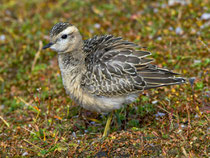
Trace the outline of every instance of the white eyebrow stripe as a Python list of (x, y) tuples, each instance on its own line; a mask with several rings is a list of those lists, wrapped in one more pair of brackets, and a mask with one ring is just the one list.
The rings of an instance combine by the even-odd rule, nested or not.
[(79, 30), (74, 26), (70, 26), (68, 27), (64, 30), (54, 37), (52, 39), (53, 42), (57, 41), (58, 37), (59, 39), (61, 35), (66, 34), (70, 34), (74, 32), (77, 32)]
[(78, 31), (78, 29), (74, 26), (70, 26), (68, 27), (64, 30), (58, 34), (58, 36), (62, 34), (69, 34), (73, 32)]

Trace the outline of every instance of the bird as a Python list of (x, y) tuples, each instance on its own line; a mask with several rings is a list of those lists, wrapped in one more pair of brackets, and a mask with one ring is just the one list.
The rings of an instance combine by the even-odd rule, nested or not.
[(116, 37), (112, 35), (96, 35), (91, 38), (84, 40), (77, 27), (68, 22), (57, 22), (52, 28), (50, 32), (50, 42), (42, 48), (45, 49), (49, 48), (52, 50), (57, 52), (58, 56), (58, 64), (60, 69), (63, 85), (67, 93), (74, 102), (86, 109), (89, 110), (100, 113), (109, 113), (103, 135), (102, 137), (107, 137), (110, 130), (110, 126), (114, 110), (119, 109), (133, 102), (138, 98), (140, 93), (146, 90), (154, 88), (185, 83), (185, 79), (181, 77), (175, 77), (180, 74), (161, 68), (151, 63), (153, 59), (147, 57), (151, 55), (150, 51), (141, 50), (141, 47), (134, 43), (123, 39), (122, 37)]

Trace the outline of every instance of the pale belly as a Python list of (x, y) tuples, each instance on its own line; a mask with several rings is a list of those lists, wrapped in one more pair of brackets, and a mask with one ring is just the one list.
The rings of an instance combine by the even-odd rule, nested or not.
[(78, 101), (79, 105), (88, 110), (89, 110), (101, 113), (111, 112), (111, 111), (122, 108), (124, 106), (133, 102), (137, 99), (138, 95), (136, 94), (132, 94), (127, 96), (109, 97), (100, 96), (86, 95), (82, 96), (80, 101)]
[(84, 89), (86, 88), (82, 88), (80, 84), (80, 76), (78, 75), (73, 75), (70, 73), (61, 73), (64, 87), (65, 88), (67, 93), (70, 97), (73, 100), (79, 105), (86, 109), (97, 112), (101, 113), (110, 112), (116, 109), (120, 109), (122, 107), (127, 104), (129, 104), (137, 99), (138, 95), (139, 94), (134, 94), (118, 96), (113, 96), (109, 97), (105, 96), (99, 96), (89, 93)]
[(110, 112), (114, 110), (122, 108), (124, 106), (133, 102), (137, 99), (138, 95), (136, 94), (131, 94), (127, 96), (109, 97), (100, 97), (96, 98), (102, 103), (100, 105), (96, 105), (98, 110), (98, 112)]
[(75, 84), (75, 83), (72, 85), (68, 84), (64, 86), (68, 95), (69, 95), (71, 99), (72, 99), (79, 105), (88, 110), (89, 110), (101, 113), (110, 112), (114, 110), (122, 108), (124, 105), (129, 104), (133, 102), (137, 99), (138, 95), (139, 94), (132, 94), (124, 96), (114, 96), (110, 97), (104, 96), (97, 96), (93, 94), (89, 93), (81, 88), (79, 84)]

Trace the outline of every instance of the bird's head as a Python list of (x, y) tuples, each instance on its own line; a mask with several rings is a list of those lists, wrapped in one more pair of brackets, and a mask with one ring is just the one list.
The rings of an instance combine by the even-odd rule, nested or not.
[(50, 43), (49, 43), (42, 48), (44, 49), (49, 48), (59, 53), (64, 53), (73, 51), (77, 49), (81, 46), (82, 42), (82, 38), (80, 34), (78, 29), (74, 26), (69, 23), (65, 22), (60, 22), (56, 24), (55, 24), (51, 30), (50, 33)]

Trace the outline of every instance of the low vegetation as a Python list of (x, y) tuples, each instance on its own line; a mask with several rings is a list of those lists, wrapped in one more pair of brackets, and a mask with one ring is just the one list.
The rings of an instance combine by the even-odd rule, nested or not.
[[(209, 151), (209, 94), (209, 67), (210, 63), (209, 52), (210, 5), (208, 0), (184, 0), (180, 3), (175, 3), (174, 0), (153, 1), (141, 0), (137, 1), (99, 0), (74, 0), (70, 1), (62, 0), (57, 1), (49, 0), (1, 0), (0, 11), (0, 111), (0, 156), (5, 157), (38, 157), (148, 157), (208, 157)], [(99, 141), (106, 122), (106, 115), (91, 112), (83, 109), (77, 105), (65, 94), (58, 66), (56, 53), (49, 50), (42, 52), (41, 47), (49, 41), (49, 31), (53, 25), (60, 21), (67, 21), (77, 26), (86, 40), (96, 34), (112, 34), (134, 42), (145, 47), (151, 52), (156, 64), (160, 67), (166, 67), (186, 77), (188, 83), (186, 84), (144, 91), (136, 102), (115, 112), (110, 135), (103, 142)]]

